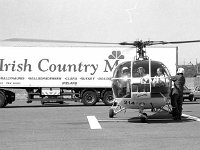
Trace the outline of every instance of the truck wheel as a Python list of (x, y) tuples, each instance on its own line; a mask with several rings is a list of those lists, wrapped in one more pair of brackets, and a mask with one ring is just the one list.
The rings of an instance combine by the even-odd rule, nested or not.
[(8, 104), (6, 101), (2, 107), (6, 107)]
[(96, 92), (90, 91), (86, 91), (83, 95), (82, 101), (84, 105), (89, 106), (95, 105), (97, 102), (97, 96)]
[(6, 105), (6, 98), (4, 92), (0, 91), (0, 108), (7, 106)]
[(113, 95), (112, 91), (106, 91), (103, 98), (103, 103), (106, 105), (111, 106), (113, 103)]

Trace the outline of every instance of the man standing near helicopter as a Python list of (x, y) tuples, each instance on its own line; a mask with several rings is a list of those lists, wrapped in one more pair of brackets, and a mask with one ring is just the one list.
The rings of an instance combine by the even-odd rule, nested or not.
[(177, 75), (171, 77), (171, 79), (174, 83), (174, 87), (172, 88), (171, 95), (171, 99), (172, 111), (172, 115), (174, 120), (181, 120), (182, 110), (183, 95), (184, 83), (185, 85), (184, 69), (182, 68), (178, 68), (177, 73)]

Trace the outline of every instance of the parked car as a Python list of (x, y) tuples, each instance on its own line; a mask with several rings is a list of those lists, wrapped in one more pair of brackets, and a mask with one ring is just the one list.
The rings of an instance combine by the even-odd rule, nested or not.
[(196, 99), (200, 99), (200, 86), (199, 86), (195, 87), (195, 88), (193, 92), (194, 95), (193, 100), (196, 101)]
[[(193, 101), (194, 95), (194, 94), (191, 89), (190, 89), (186, 86), (184, 86), (183, 95), (183, 102), (186, 98), (187, 99), (191, 101)], [(199, 94), (200, 94), (200, 93), (199, 92)]]

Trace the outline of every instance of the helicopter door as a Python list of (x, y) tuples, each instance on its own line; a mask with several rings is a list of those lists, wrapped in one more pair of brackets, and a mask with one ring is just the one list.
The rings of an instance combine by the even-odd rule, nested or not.
[(115, 98), (131, 98), (131, 63), (130, 61), (128, 62), (123, 63), (117, 67), (114, 73), (114, 76), (112, 80), (113, 81), (112, 84), (114, 95)]
[(164, 64), (160, 63), (156, 63), (152, 61), (152, 65), (151, 72), (152, 77), (151, 92), (151, 97), (155, 98), (168, 97), (169, 95), (171, 84), (170, 80), (169, 78), (170, 74), (167, 68)]
[(132, 73), (132, 77), (133, 77), (131, 82), (132, 88), (132, 94), (131, 94), (134, 99), (137, 99), (150, 98), (151, 88), (151, 61), (149, 60), (146, 60), (142, 61), (137, 61), (133, 62), (132, 69), (133, 67)]

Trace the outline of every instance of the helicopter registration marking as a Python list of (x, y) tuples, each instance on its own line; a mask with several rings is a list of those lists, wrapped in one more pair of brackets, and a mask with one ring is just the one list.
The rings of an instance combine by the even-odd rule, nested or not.
[(136, 103), (134, 101), (130, 101), (124, 100), (124, 104), (127, 105), (134, 105)]

